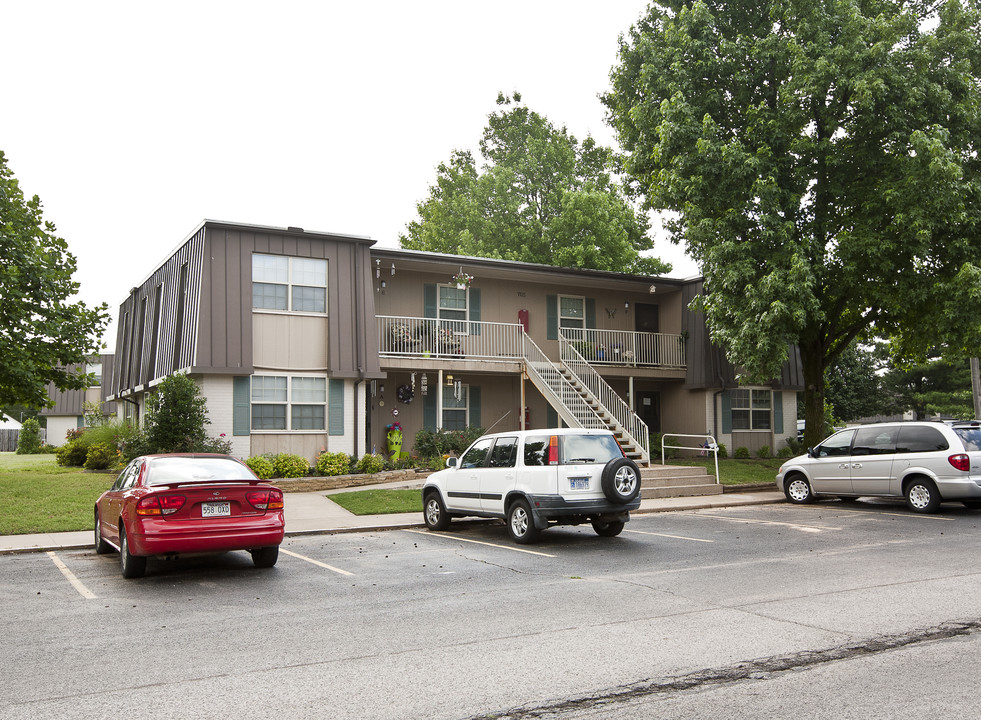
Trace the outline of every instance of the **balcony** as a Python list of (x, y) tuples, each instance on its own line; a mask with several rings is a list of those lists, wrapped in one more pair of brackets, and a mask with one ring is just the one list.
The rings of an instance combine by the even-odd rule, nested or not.
[[(379, 355), (384, 358), (432, 358), (454, 360), (472, 360), (484, 362), (520, 362), (524, 360), (523, 329), (520, 324), (450, 320), (397, 316), (377, 316)], [(686, 365), (684, 336), (676, 334), (561, 328), (561, 334), (591, 365), (644, 368), (684, 369)]]
[(589, 329), (561, 328), (561, 334), (579, 353), (590, 365), (603, 365), (623, 367), (644, 367), (682, 369), (686, 367), (685, 337), (678, 334), (651, 333)]

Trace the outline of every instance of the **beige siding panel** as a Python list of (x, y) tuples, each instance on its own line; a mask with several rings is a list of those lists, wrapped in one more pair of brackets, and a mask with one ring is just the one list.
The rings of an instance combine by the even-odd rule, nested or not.
[(271, 369), (295, 372), (326, 372), (328, 355), (328, 318), (265, 313), (253, 313), (254, 365), (256, 369)]
[(312, 433), (308, 434), (290, 433), (267, 433), (251, 435), (251, 455), (289, 453), (303, 456), (312, 464), (317, 456), (327, 447), (328, 437), (326, 433)]

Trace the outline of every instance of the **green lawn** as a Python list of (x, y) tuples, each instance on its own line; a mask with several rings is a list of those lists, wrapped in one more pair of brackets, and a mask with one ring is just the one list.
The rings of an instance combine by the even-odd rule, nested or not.
[(93, 528), (93, 506), (100, 494), (111, 485), (115, 478), (112, 474), (82, 472), (81, 468), (67, 468), (56, 465), (54, 455), (19, 455), (0, 452), (0, 535), (87, 530)]
[[(722, 485), (734, 485), (764, 483), (774, 484), (776, 474), (784, 460), (783, 458), (740, 460), (728, 458), (719, 458), (719, 472)], [(714, 461), (710, 458), (700, 458), (667, 459), (666, 463), (670, 465), (695, 466), (706, 467), (711, 475), (715, 475)]]
[(417, 489), (373, 489), (371, 490), (336, 493), (329, 496), (332, 501), (356, 515), (366, 515), (422, 512), (421, 490)]

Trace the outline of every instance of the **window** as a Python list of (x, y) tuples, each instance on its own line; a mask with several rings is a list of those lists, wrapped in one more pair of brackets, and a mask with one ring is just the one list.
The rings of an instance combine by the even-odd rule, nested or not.
[(872, 426), (861, 428), (856, 432), (851, 455), (872, 455), (891, 454), (896, 452), (896, 440), (899, 433), (899, 428), (895, 426), (891, 427)]
[(936, 428), (920, 426), (904, 426), (899, 429), (899, 442), (895, 452), (904, 453), (913, 453), (943, 451), (949, 449), (949, 444), (943, 434)]
[(468, 414), (469, 408), (468, 404), (469, 386), (463, 385), (457, 399), (454, 386), (444, 386), (442, 387), (443, 395), (443, 417), (441, 426), (443, 430), (458, 431), (465, 430), (468, 426)]
[(525, 438), (524, 451), (524, 466), (546, 466), (548, 463), (548, 449), (550, 440), (550, 436), (529, 436)]
[(584, 329), (585, 325), (585, 299), (582, 297), (564, 296), (559, 296), (558, 300), (559, 318), (559, 328), (569, 328)]
[(468, 288), (460, 289), (454, 286), (440, 285), (438, 289), (437, 318), (442, 321), (450, 320), (459, 322), (441, 322), (440, 327), (454, 333), (466, 333), (468, 326), (466, 322), (468, 315)]
[(96, 363), (90, 363), (86, 365), (86, 374), (94, 375), (94, 379), (89, 387), (100, 387), (102, 383), (102, 365), (100, 361)]
[(490, 462), (490, 467), (505, 468), (510, 468), (515, 467), (516, 461), (517, 438), (498, 438), (494, 446)]
[(323, 377), (298, 376), (294, 377), (280, 376), (258, 376), (252, 376), (251, 401), (251, 426), (253, 430), (324, 430), (326, 426), (327, 379)]
[(273, 255), (254, 254), (252, 274), (253, 286), (253, 308), (285, 311), (322, 313), (326, 312), (327, 261), (322, 259), (301, 258)]
[(771, 398), (772, 394), (770, 390), (742, 389), (732, 390), (731, 400), (732, 430), (771, 430)]
[(850, 454), (852, 440), (855, 434), (855, 430), (847, 430), (834, 435), (826, 440), (816, 448), (817, 457), (836, 457), (849, 456)]
[(461, 459), (459, 467), (463, 468), (468, 468), (483, 467), (485, 462), (493, 439), (483, 439), (476, 442), (464, 455)]

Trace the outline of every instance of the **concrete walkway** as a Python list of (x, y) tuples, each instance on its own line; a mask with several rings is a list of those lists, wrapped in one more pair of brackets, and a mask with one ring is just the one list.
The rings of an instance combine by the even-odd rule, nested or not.
[[(330, 500), (331, 494), (369, 489), (364, 487), (328, 491), (286, 493), (284, 497), (287, 522), (286, 536), (351, 532), (365, 532), (425, 526), (421, 513), (356, 516)], [(632, 514), (642, 514), (764, 504), (784, 502), (784, 495), (775, 489), (752, 489), (745, 492), (728, 492), (718, 495), (642, 500), (640, 509)], [(90, 548), (93, 544), (93, 531), (0, 536), (0, 555), (17, 553)], [(370, 489), (385, 488), (422, 488), (422, 481), (415, 480), (370, 486)]]

